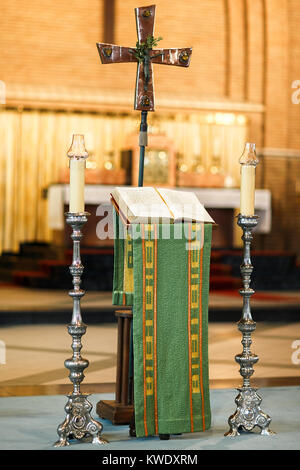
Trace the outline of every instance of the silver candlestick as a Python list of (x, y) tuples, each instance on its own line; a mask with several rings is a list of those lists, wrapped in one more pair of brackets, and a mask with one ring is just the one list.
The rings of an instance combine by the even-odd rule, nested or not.
[(86, 332), (87, 326), (82, 322), (80, 302), (85, 292), (80, 287), (81, 281), (81, 277), (84, 268), (81, 262), (80, 253), (80, 243), (82, 236), (81, 228), (87, 221), (89, 213), (85, 212), (81, 213), (71, 213), (69, 212), (65, 214), (67, 223), (72, 227), (72, 232), (71, 237), (73, 241), (73, 259), (72, 264), (69, 269), (73, 277), (73, 289), (68, 293), (73, 299), (73, 311), (71, 323), (68, 326), (68, 332), (72, 338), (72, 344), (73, 356), (65, 361), (65, 366), (70, 372), (69, 376), (70, 380), (73, 384), (73, 392), (68, 395), (68, 400), (65, 409), (67, 415), (63, 423), (58, 426), (57, 432), (59, 436), (59, 440), (53, 444), (56, 447), (62, 447), (70, 444), (68, 440), (74, 438), (79, 440), (89, 436), (92, 437), (92, 444), (102, 444), (108, 442), (99, 436), (103, 427), (101, 423), (93, 419), (90, 414), (92, 407), (91, 403), (87, 399), (88, 394), (81, 393), (80, 389), (80, 385), (84, 378), (84, 370), (89, 366), (89, 361), (81, 357), (81, 352), (82, 347), (81, 338)]
[(250, 305), (250, 298), (254, 294), (254, 290), (250, 288), (251, 276), (253, 269), (251, 262), (250, 253), (251, 242), (253, 238), (252, 231), (257, 225), (258, 216), (245, 216), (239, 213), (237, 224), (242, 228), (243, 232), (242, 238), (244, 247), (243, 252), (243, 262), (240, 268), (243, 286), (239, 293), (243, 296), (243, 303), (242, 318), (237, 324), (239, 331), (243, 334), (242, 341), (243, 349), (242, 353), (235, 356), (235, 360), (240, 366), (240, 373), (243, 378), (243, 384), (241, 388), (238, 388), (239, 393), (235, 400), (237, 408), (234, 414), (229, 417), (228, 421), (230, 428), (224, 436), (234, 436), (239, 435), (239, 428), (249, 432), (256, 426), (260, 427), (262, 435), (271, 435), (275, 433), (269, 429), (271, 418), (261, 410), (260, 406), (262, 399), (257, 393), (257, 389), (250, 386), (250, 378), (254, 372), (253, 366), (259, 359), (257, 355), (251, 353), (250, 348), (252, 343), (251, 334), (256, 330), (256, 323), (252, 320)]

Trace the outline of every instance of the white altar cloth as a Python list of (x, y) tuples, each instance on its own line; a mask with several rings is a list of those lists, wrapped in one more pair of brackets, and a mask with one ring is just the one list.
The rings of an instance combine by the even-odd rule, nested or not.
[[(240, 191), (237, 187), (232, 189), (226, 188), (173, 188), (178, 190), (193, 191), (206, 209), (239, 209), (240, 201)], [(63, 230), (64, 226), (64, 205), (69, 203), (69, 184), (54, 184), (49, 186), (48, 191), (48, 216), (49, 228), (57, 230)], [(264, 189), (257, 189), (255, 192), (255, 212), (259, 217), (259, 223), (256, 232), (261, 233), (269, 233), (271, 229), (271, 191)], [(102, 185), (92, 185), (87, 184), (85, 187), (85, 204), (97, 205), (110, 205), (110, 194), (114, 186)]]

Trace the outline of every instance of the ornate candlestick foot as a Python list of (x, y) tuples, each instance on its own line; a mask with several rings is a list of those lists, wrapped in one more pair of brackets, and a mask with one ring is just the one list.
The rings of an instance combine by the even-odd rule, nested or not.
[(250, 288), (251, 275), (253, 270), (250, 257), (250, 250), (252, 238), (252, 230), (257, 224), (257, 216), (244, 216), (239, 214), (237, 223), (242, 228), (243, 232), (242, 239), (244, 243), (243, 260), (241, 267), (241, 271), (243, 286), (239, 293), (243, 296), (243, 306), (242, 317), (238, 324), (238, 328), (242, 335), (242, 341), (243, 349), (242, 353), (235, 356), (235, 360), (240, 366), (240, 373), (243, 378), (243, 386), (238, 389), (239, 393), (235, 400), (237, 408), (234, 414), (229, 417), (228, 421), (230, 429), (224, 436), (235, 436), (239, 435), (239, 428), (249, 432), (256, 426), (260, 427), (262, 435), (273, 435), (275, 433), (269, 429), (271, 418), (261, 410), (260, 405), (262, 400), (257, 393), (257, 389), (250, 386), (250, 378), (254, 372), (253, 365), (257, 363), (259, 359), (257, 355), (253, 354), (250, 349), (252, 342), (251, 336), (256, 328), (256, 324), (252, 319), (250, 307), (250, 298), (254, 294), (254, 290)]
[(70, 267), (70, 271), (73, 277), (73, 290), (68, 293), (73, 299), (73, 311), (72, 320), (68, 327), (68, 332), (72, 338), (72, 346), (73, 354), (72, 358), (65, 360), (65, 366), (70, 372), (69, 376), (70, 380), (73, 384), (73, 392), (68, 395), (68, 400), (65, 409), (67, 415), (63, 423), (59, 425), (57, 432), (59, 437), (58, 441), (54, 443), (54, 447), (61, 447), (69, 445), (69, 439), (77, 439), (92, 438), (92, 444), (103, 444), (108, 442), (100, 436), (103, 427), (101, 423), (93, 419), (90, 414), (92, 407), (91, 403), (87, 399), (88, 394), (81, 393), (80, 389), (80, 385), (84, 378), (84, 370), (89, 366), (89, 361), (81, 357), (82, 344), (81, 339), (86, 332), (86, 325), (82, 323), (80, 303), (81, 297), (86, 293), (80, 287), (83, 268), (80, 257), (80, 241), (82, 237), (81, 227), (87, 220), (88, 213), (66, 213), (66, 222), (71, 225), (73, 231), (71, 236), (73, 240), (73, 261)]
[(228, 422), (230, 427), (229, 431), (224, 436), (236, 436), (241, 434), (237, 431), (241, 428), (247, 431), (251, 431), (257, 425), (261, 430), (261, 435), (271, 435), (276, 434), (268, 428), (271, 421), (271, 418), (261, 410), (260, 405), (262, 400), (260, 396), (256, 393), (256, 389), (252, 388), (239, 388), (239, 393), (235, 400), (237, 407), (237, 409), (234, 414), (229, 417)]
[(100, 436), (103, 427), (101, 423), (95, 420), (90, 416), (90, 412), (92, 409), (92, 405), (87, 399), (88, 394), (77, 394), (79, 395), (70, 394), (65, 409), (67, 415), (63, 423), (58, 427), (57, 431), (60, 439), (53, 445), (56, 447), (61, 447), (69, 445), (68, 439), (76, 439), (80, 440), (91, 435), (93, 444), (103, 444), (108, 442)]

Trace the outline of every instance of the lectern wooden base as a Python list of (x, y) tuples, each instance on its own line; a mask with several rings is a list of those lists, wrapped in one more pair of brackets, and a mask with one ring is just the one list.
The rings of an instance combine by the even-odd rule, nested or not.
[(113, 424), (117, 425), (121, 425), (130, 424), (133, 416), (134, 409), (132, 405), (123, 405), (118, 403), (114, 400), (105, 400), (98, 402), (96, 409), (97, 413), (101, 418), (109, 420)]
[(97, 403), (96, 411), (100, 418), (110, 420), (112, 424), (119, 425), (127, 424), (132, 425), (134, 418), (133, 395), (133, 386), (132, 365), (130, 359), (131, 330), (132, 324), (132, 309), (117, 310), (115, 314), (118, 318), (118, 336), (117, 359), (116, 390), (116, 400), (104, 400)]

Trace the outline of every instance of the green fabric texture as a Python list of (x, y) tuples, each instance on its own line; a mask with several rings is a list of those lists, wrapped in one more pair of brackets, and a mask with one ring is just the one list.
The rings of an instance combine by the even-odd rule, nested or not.
[[(158, 229), (159, 235), (157, 241), (157, 336), (156, 340), (157, 374), (156, 378), (151, 376), (151, 360), (144, 361), (145, 354), (151, 352), (151, 344), (145, 344), (144, 336), (146, 332), (151, 339), (154, 328), (145, 326), (145, 322), (150, 321), (151, 311), (147, 311), (143, 319), (143, 263), (144, 265), (142, 239), (137, 239), (133, 242), (134, 276), (133, 332), (134, 338), (134, 393), (136, 433), (138, 437), (157, 434), (171, 434), (201, 431), (210, 427), (211, 419), (208, 374), (208, 300), (211, 233), (211, 225), (204, 225), (205, 234), (204, 239), (201, 306), (201, 324), (195, 326), (199, 329), (193, 332), (199, 339), (200, 329), (202, 334), (201, 357), (201, 365), (202, 387), (195, 385), (200, 392), (190, 395), (189, 356), (188, 305), (188, 261), (187, 238), (175, 239), (174, 234), (175, 225), (170, 225), (171, 234), (169, 240), (161, 239), (162, 225)], [(145, 382), (156, 390), (156, 398), (154, 393), (145, 396)], [(157, 402), (157, 425), (155, 425), (155, 398)], [(187, 224), (182, 226), (182, 232), (186, 229)], [(146, 367), (150, 372), (150, 380), (147, 372)], [(149, 272), (150, 280), (153, 273)], [(192, 355), (194, 350), (192, 345)]]
[[(133, 279), (134, 291), (131, 296), (133, 308), (134, 390), (135, 425), (137, 437), (141, 437), (159, 434), (172, 434), (202, 431), (210, 427), (211, 419), (208, 372), (208, 307), (210, 259), (212, 224), (159, 224), (131, 226), (133, 254)], [(120, 300), (119, 305), (124, 305), (124, 294), (122, 287), (124, 268), (124, 242), (115, 240), (114, 300)]]
[(113, 285), (112, 304), (120, 306), (120, 305), (133, 306), (133, 292), (126, 291), (125, 285), (124, 272), (126, 262), (125, 255), (125, 246), (127, 235), (128, 229), (122, 223), (120, 218), (115, 209), (113, 209), (114, 235), (114, 262)]

